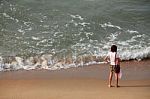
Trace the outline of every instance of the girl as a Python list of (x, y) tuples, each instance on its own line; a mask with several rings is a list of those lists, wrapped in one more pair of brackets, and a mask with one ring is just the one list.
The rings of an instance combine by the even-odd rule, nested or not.
[(110, 72), (109, 79), (109, 83), (108, 87), (112, 87), (111, 83), (112, 81), (113, 73), (115, 73), (116, 83), (116, 87), (119, 87), (118, 82), (118, 75), (120, 71), (120, 60), (119, 56), (117, 52), (117, 46), (116, 45), (112, 45), (111, 47), (111, 51), (109, 52), (108, 53), (104, 60), (107, 62), (110, 62)]

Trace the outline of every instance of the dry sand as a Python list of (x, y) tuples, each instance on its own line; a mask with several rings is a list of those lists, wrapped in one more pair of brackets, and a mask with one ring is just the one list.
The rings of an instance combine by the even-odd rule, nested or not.
[[(150, 99), (150, 60), (147, 60), (139, 62), (135, 61), (125, 62), (121, 63), (121, 67), (123, 72), (123, 76), (121, 80), (120, 81), (120, 87), (118, 88), (114, 87), (110, 88), (107, 87), (108, 69), (108, 64), (100, 65), (94, 65), (82, 67), (58, 70), (55, 71), (41, 70), (23, 71), (25, 70), (14, 71), (4, 72), (0, 72), (0, 99)], [(115, 84), (113, 81), (113, 85)]]

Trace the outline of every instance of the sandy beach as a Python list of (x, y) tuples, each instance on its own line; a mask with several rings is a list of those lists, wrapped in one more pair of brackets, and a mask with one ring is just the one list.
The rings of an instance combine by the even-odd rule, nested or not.
[[(150, 60), (139, 61), (132, 61), (122, 62), (121, 65), (123, 75), (119, 83), (120, 83), (120, 87), (118, 88), (114, 87), (110, 88), (108, 88), (107, 83), (108, 75), (109, 69), (108, 71), (109, 65), (108, 64), (96, 65), (86, 66), (75, 68), (57, 70), (53, 71), (47, 70), (32, 70), (28, 71), (22, 70), (14, 71), (0, 72), (0, 99), (61, 99), (111, 99), (149, 99), (150, 97)], [(113, 85), (115, 85), (115, 83), (113, 80)]]

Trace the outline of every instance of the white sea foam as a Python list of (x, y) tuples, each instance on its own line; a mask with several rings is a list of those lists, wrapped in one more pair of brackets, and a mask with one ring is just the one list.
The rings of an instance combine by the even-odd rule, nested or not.
[(136, 35), (132, 37), (133, 39), (138, 38), (143, 38), (141, 37), (145, 38), (146, 37), (145, 34), (141, 34), (143, 35)]
[(120, 54), (120, 56), (122, 60), (126, 60), (135, 59), (140, 60), (144, 58), (149, 58), (150, 56), (150, 47), (146, 47), (148, 48), (144, 48), (139, 50), (134, 50), (130, 51), (132, 50), (125, 51)]
[(30, 31), (34, 29), (32, 27), (28, 27), (30, 28), (24, 29)]
[(85, 32), (87, 38), (89, 39), (89, 36), (91, 36), (95, 33), (91, 32)]
[(69, 15), (73, 18), (76, 18), (82, 20), (84, 20), (84, 18), (79, 15)]
[(18, 32), (22, 33), (24, 35), (25, 34), (25, 30), (21, 29), (18, 29)]
[(41, 38), (37, 37), (32, 36), (32, 39), (35, 40), (41, 40), (39, 39)]
[(90, 25), (90, 23), (84, 22), (80, 23), (77, 24), (79, 24), (85, 27), (85, 26)]
[(135, 34), (140, 33), (138, 31), (128, 30), (126, 31), (132, 34)]
[(113, 41), (117, 39), (118, 33), (110, 33), (112, 34), (108, 37), (106, 37), (110, 40), (108, 41)]
[(25, 26), (29, 27), (32, 23), (30, 22), (21, 21), (23, 22)]
[[(123, 46), (125, 46), (129, 45), (129, 43), (124, 41), (118, 41), (117, 44), (119, 44)], [(128, 42), (133, 42), (131, 40)]]
[(16, 21), (17, 24), (19, 21), (19, 20), (12, 17), (6, 13), (2, 13), (3, 16), (12, 20)]
[(109, 23), (99, 24), (99, 25), (104, 28), (109, 27), (117, 28), (118, 29), (123, 29), (119, 26), (111, 24), (111, 22), (107, 22)]

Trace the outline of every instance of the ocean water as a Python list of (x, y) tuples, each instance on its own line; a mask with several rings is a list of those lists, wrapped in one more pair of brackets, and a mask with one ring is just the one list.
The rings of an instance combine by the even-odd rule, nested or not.
[(90, 64), (98, 64), (103, 63), (103, 58), (107, 53), (109, 51), (112, 44), (116, 44), (118, 47), (118, 52), (122, 60), (129, 60), (133, 59), (140, 60), (146, 58), (150, 58), (150, 0), (1, 0), (0, 3), (0, 71), (9, 70), (13, 70), (24, 69), (28, 70), (33, 69), (40, 69), (42, 68), (52, 70), (89, 65)]

